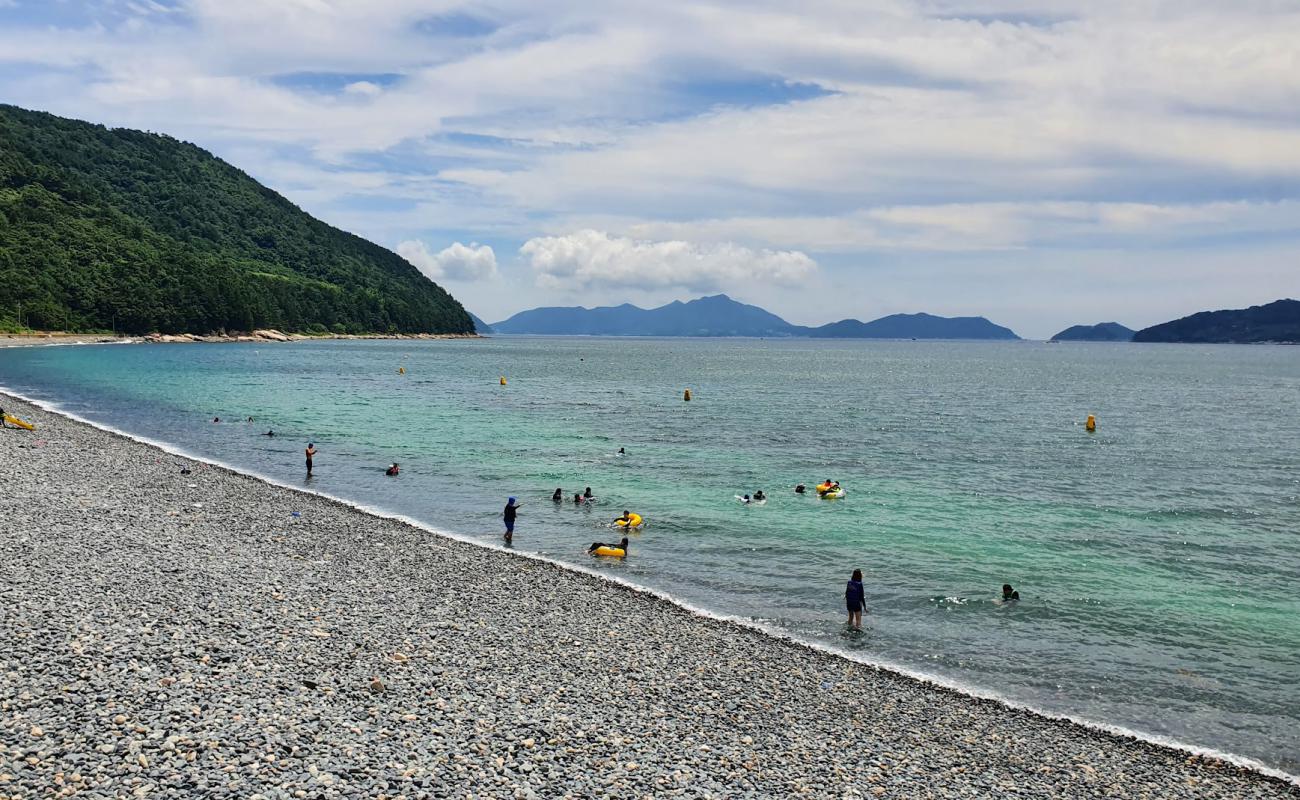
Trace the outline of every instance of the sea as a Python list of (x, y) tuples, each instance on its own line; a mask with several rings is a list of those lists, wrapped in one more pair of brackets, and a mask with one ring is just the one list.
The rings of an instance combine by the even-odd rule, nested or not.
[[(493, 337), (477, 340), (31, 347), (0, 350), (0, 386), (75, 416), (254, 474), (418, 521), (432, 530), (500, 547), (507, 496), (522, 504), (512, 547), (653, 590), (696, 609), (1017, 706), (1237, 757), (1293, 776), (1300, 773), (1300, 347), (1073, 343)], [(593, 541), (618, 541), (610, 523), (626, 509), (646, 519), (623, 560), (593, 559), (585, 551)], [(861, 633), (847, 628), (843, 589), (854, 568), (864, 571), (868, 609)], [(829, 478), (841, 482), (847, 496), (831, 501), (793, 491)], [(303, 451), (309, 441), (318, 449), (313, 478), (305, 477)], [(283, 526), (297, 510), (286, 505), (266, 524)], [(745, 506), (737, 497), (759, 490), (769, 501)], [(589, 486), (597, 501), (575, 505), (571, 497)], [(1000, 602), (1004, 582), (1020, 592), (1019, 602)]]

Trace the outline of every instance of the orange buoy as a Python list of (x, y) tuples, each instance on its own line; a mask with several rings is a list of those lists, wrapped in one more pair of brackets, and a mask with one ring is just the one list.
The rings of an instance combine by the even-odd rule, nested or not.
[(689, 388), (684, 390), (683, 400), (687, 402), (691, 401), (691, 392)]
[(1096, 420), (1095, 416), (1090, 414), (1087, 418), (1085, 425), (1086, 431), (1092, 433), (1096, 431)]
[(501, 386), (505, 386), (507, 385), (507, 381), (505, 377), (501, 376), (499, 380)]

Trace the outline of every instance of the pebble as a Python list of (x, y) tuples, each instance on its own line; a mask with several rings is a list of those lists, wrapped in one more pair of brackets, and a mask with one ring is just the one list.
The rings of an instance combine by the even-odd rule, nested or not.
[(517, 797), (995, 797), (1300, 798), (1298, 785), (1219, 761), (1010, 709), (687, 612), (667, 602), (553, 566), (443, 538), (329, 501), (173, 456), (0, 395), (5, 410), (36, 422), (49, 446), (35, 450), (19, 432), (0, 432), (0, 696), (0, 797), (316, 798)]

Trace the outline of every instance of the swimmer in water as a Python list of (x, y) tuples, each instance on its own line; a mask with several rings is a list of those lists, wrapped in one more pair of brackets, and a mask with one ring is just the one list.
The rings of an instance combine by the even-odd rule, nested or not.
[(1004, 584), (1002, 587), (1002, 601), (1005, 602), (1018, 601), (1020, 598), (1018, 591), (1014, 590), (1010, 584)]
[(591, 487), (586, 487), (583, 493), (583, 499), (586, 501), (590, 501), (594, 499)]
[(617, 525), (621, 523), (626, 526), (631, 524), (631, 516), (629, 510), (624, 510), (623, 515), (616, 519), (615, 519), (613, 524)]
[(757, 490), (753, 496), (753, 500), (757, 502), (761, 502), (767, 500), (766, 496), (762, 490)]
[(749, 494), (745, 494), (744, 496), (739, 499), (742, 504), (748, 504), (751, 502), (751, 498)]
[(794, 492), (798, 494), (802, 494), (806, 493), (806, 486), (801, 483), (794, 487)]
[(582, 504), (584, 501), (583, 495), (580, 493), (575, 493), (573, 500), (575, 504)]
[(619, 456), (620, 455), (625, 455), (625, 448), (621, 447), (620, 447), (618, 451)]
[(274, 437), (275, 435), (274, 431), (272, 430), (268, 430), (268, 431), (262, 434), (261, 435), (269, 437)]
[(385, 475), (389, 476), (398, 476), (400, 471), (398, 463), (394, 462), (386, 469)]
[(561, 487), (557, 487), (555, 491), (552, 496), (552, 500), (558, 503), (563, 501), (563, 491)]
[(598, 549), (603, 547), (620, 549), (627, 553), (629, 540), (624, 536), (618, 544), (612, 544), (600, 542), (593, 542), (587, 552), (589, 553), (593, 553)]

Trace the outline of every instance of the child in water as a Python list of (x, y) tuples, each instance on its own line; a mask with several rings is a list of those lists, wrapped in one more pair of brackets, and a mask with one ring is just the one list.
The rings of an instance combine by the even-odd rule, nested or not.
[(598, 549), (603, 547), (620, 549), (627, 553), (629, 540), (624, 536), (618, 544), (612, 544), (600, 542), (593, 542), (589, 548), (588, 553), (593, 553)]
[(562, 502), (563, 498), (563, 491), (561, 487), (557, 487), (555, 491), (552, 496), (552, 500), (557, 503)]
[(845, 594), (846, 605), (848, 614), (848, 622), (854, 629), (861, 630), (861, 618), (865, 605), (865, 592), (862, 580), (862, 573), (860, 569), (855, 569), (852, 574), (851, 579), (847, 582)]
[(394, 462), (386, 469), (385, 475), (390, 476), (398, 476), (400, 471), (398, 463)]

